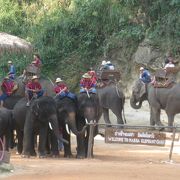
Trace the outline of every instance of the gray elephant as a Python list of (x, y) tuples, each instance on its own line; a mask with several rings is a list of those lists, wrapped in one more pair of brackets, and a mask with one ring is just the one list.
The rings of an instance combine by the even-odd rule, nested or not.
[(116, 115), (117, 119), (117, 124), (124, 124), (126, 121), (124, 115), (124, 119), (123, 121), (122, 112), (124, 113), (124, 109), (125, 97), (123, 91), (119, 88), (113, 83), (109, 85), (102, 88), (97, 88), (98, 95), (99, 99), (100, 105), (101, 106), (103, 110), (103, 114), (105, 122), (105, 123), (110, 124), (111, 124), (109, 117), (109, 109)]
[(15, 121), (15, 125), (17, 133), (18, 141), (18, 152), (21, 153), (23, 148), (23, 157), (28, 157), (32, 155), (36, 155), (34, 148), (34, 136), (35, 134), (39, 134), (39, 149), (38, 149), (40, 158), (41, 157), (45, 157), (46, 155), (46, 144), (48, 133), (48, 127), (50, 126), (57, 139), (59, 139), (64, 142), (69, 143), (60, 137), (59, 127), (58, 123), (56, 105), (54, 99), (51, 97), (44, 96), (46, 97), (40, 97), (40, 98), (33, 101), (30, 107), (26, 107), (26, 99), (24, 98), (19, 101), (15, 106), (13, 112), (14, 117)]
[(0, 108), (0, 138), (4, 138), (2, 137), (5, 136), (6, 142), (5, 150), (8, 151), (9, 149), (10, 141), (12, 137), (12, 133), (14, 128), (14, 122), (12, 114), (12, 111), (5, 108)]
[[(99, 99), (97, 94), (90, 94), (90, 97), (88, 97), (86, 93), (82, 93), (78, 95), (78, 116), (77, 127), (79, 131), (81, 131), (83, 132), (79, 135), (81, 136), (77, 136), (77, 158), (83, 158), (87, 157), (88, 144), (89, 140), (89, 126), (87, 127), (86, 134), (84, 131), (82, 131), (84, 127), (85, 127), (86, 123), (94, 122), (98, 123), (99, 120), (102, 114), (102, 110), (99, 103)], [(98, 133), (98, 127), (96, 126), (93, 133), (94, 133), (94, 138)], [(93, 157), (93, 146), (91, 151)]]
[(168, 117), (168, 124), (169, 126), (173, 126), (174, 120), (174, 116), (179, 113), (180, 113), (180, 84), (176, 84), (171, 88), (154, 88), (152, 84), (151, 83), (147, 84), (145, 84), (140, 80), (138, 80), (133, 88), (132, 95), (130, 101), (131, 106), (136, 109), (137, 109), (141, 108), (142, 104), (143, 101), (148, 100), (148, 101), (150, 105), (150, 125), (155, 125), (161, 126), (162, 124), (160, 118), (161, 109), (165, 110)]
[[(64, 157), (72, 157), (71, 148), (70, 137), (70, 133), (68, 132), (72, 131), (77, 137), (83, 132), (79, 132), (77, 129), (77, 109), (78, 105), (77, 104), (77, 100), (75, 99), (70, 99), (69, 97), (65, 97), (60, 99), (61, 98), (57, 97), (55, 99), (57, 107), (58, 116), (59, 128), (62, 130), (63, 138), (69, 142), (69, 144), (64, 143)], [(84, 130), (85, 129), (81, 130), (84, 131)]]

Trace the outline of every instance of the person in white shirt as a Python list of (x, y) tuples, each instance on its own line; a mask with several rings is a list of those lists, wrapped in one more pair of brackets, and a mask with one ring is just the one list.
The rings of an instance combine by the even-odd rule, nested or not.
[(171, 68), (174, 67), (176, 66), (171, 62), (173, 61), (168, 61), (170, 62), (166, 64), (164, 68), (165, 69), (169, 68), (170, 66)]

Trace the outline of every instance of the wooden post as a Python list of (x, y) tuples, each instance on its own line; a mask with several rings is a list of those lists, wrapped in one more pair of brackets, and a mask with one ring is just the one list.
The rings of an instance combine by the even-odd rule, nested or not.
[(175, 136), (176, 132), (176, 128), (177, 127), (173, 128), (173, 133), (171, 145), (169, 156), (169, 161), (173, 160), (172, 159), (172, 156), (174, 145)]
[(89, 132), (88, 143), (88, 147), (87, 158), (92, 158), (92, 150), (93, 146), (94, 134), (94, 126), (95, 128), (93, 121), (90, 121), (89, 127), (90, 125), (89, 129), (90, 127)]

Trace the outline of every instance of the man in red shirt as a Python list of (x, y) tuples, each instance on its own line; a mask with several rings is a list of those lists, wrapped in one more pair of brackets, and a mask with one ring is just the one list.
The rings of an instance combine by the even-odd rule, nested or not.
[(54, 90), (56, 94), (56, 96), (57, 96), (61, 99), (65, 97), (70, 97), (68, 98), (75, 99), (76, 98), (75, 94), (74, 94), (70, 92), (69, 93), (68, 87), (63, 81), (61, 78), (57, 78), (55, 82), (56, 82), (56, 87), (55, 85)]
[(12, 81), (8, 78), (10, 77), (5, 77), (2, 83), (1, 88), (3, 93), (1, 94), (0, 99), (1, 107), (3, 107), (4, 100), (8, 98), (13, 92), (14, 86), (15, 86), (14, 81)]
[(26, 86), (26, 92), (28, 100), (27, 105), (28, 106), (30, 106), (30, 103), (33, 97), (39, 98), (39, 97), (43, 96), (44, 92), (42, 88), (41, 84), (40, 84), (37, 76), (33, 76), (31, 80), (31, 82), (30, 80)]
[(90, 75), (93, 82), (95, 85), (97, 82), (97, 76), (95, 71), (91, 68), (90, 67), (90, 71), (88, 71), (89, 76)]
[(96, 88), (95, 90), (96, 84), (92, 79), (91, 75), (90, 75), (87, 73), (85, 73), (82, 77), (81, 81), (80, 82), (80, 88), (81, 86), (80, 93), (88, 92), (87, 91), (91, 93), (96, 93)]

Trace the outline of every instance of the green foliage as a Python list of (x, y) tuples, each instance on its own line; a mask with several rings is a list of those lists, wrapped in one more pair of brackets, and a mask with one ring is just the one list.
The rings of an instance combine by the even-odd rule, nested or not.
[[(43, 63), (43, 73), (52, 76), (61, 76), (71, 84), (75, 88), (80, 77), (81, 72), (85, 72), (89, 67), (98, 65), (98, 58), (109, 54), (113, 48), (121, 47), (125, 57), (128, 61), (136, 49), (139, 43), (146, 37), (150, 38), (157, 45), (162, 49), (167, 50), (173, 50), (174, 54), (178, 53), (179, 44), (180, 8), (180, 0), (91, 0), (36, 0), (23, 0), (19, 1), (11, 0), (0, 0), (0, 4), (4, 5), (0, 9), (0, 30), (23, 37), (32, 42), (42, 57)], [(25, 64), (23, 60), (19, 63), (22, 68)]]
[(31, 54), (19, 53), (13, 53), (5, 52), (3, 56), (0, 59), (1, 64), (0, 65), (0, 76), (2, 77), (6, 76), (9, 71), (8, 65), (7, 62), (11, 60), (14, 64), (16, 68), (16, 73), (19, 75), (21, 75), (23, 71), (25, 66), (27, 65), (31, 62), (33, 57), (32, 56)]

